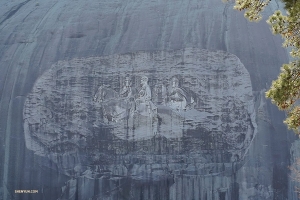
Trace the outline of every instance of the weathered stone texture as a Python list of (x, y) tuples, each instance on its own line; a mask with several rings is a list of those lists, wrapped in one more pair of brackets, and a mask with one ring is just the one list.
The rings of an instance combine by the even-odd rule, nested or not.
[[(280, 38), (272, 36), (268, 26), (264, 22), (250, 23), (243, 18), (243, 14), (232, 10), (232, 4), (224, 4), (219, 0), (174, 0), (170, 1), (92, 0), (81, 1), (75, 0), (42, 0), (38, 2), (31, 0), (0, 0), (0, 126), (0, 185), (0, 199), (31, 199), (33, 196), (15, 194), (14, 189), (37, 189), (41, 191), (33, 197), (39, 199), (75, 198), (124, 199), (182, 199), (186, 198), (229, 199), (249, 198), (256, 199), (293, 199), (292, 189), (288, 188), (289, 138), (286, 128), (282, 123), (284, 115), (263, 98), (263, 93), (278, 74), (280, 65), (287, 61), (288, 56), (282, 47)], [(199, 87), (206, 96), (195, 89), (188, 91), (186, 98), (179, 95), (187, 87), (180, 81), (185, 80), (187, 71), (169, 72), (158, 76), (154, 72), (161, 70), (150, 64), (153, 74), (145, 71), (144, 57), (130, 69), (141, 67), (141, 71), (127, 72), (137, 93), (144, 91), (146, 95), (138, 95), (146, 99), (150, 86), (151, 92), (156, 89), (160, 95), (151, 96), (153, 105), (150, 113), (160, 115), (173, 120), (174, 130), (184, 130), (183, 136), (191, 129), (191, 125), (183, 127), (175, 122), (185, 119), (172, 114), (176, 109), (187, 113), (196, 110), (187, 106), (194, 100), (199, 99), (197, 106), (208, 109), (201, 111), (205, 126), (199, 132), (203, 133), (202, 138), (192, 139), (197, 132), (189, 132), (190, 138), (184, 138), (178, 133), (167, 139), (165, 132), (169, 124), (160, 123), (160, 136), (150, 139), (151, 133), (159, 128), (159, 117), (152, 122), (144, 143), (145, 135), (137, 134), (129, 136), (119, 134), (120, 126), (124, 116), (132, 116), (129, 121), (138, 114), (130, 113), (129, 104), (120, 100), (120, 95), (126, 96), (126, 91), (122, 92), (126, 77), (119, 71), (111, 75), (112, 81), (97, 74), (82, 68), (85, 62), (95, 63), (98, 58), (110, 59), (118, 55), (134, 55), (137, 51), (141, 55), (155, 55), (159, 52), (182, 52), (179, 50), (192, 47), (212, 51), (221, 50), (237, 56), (250, 74), (252, 93), (249, 81), (243, 78), (242, 84), (231, 88), (245, 88), (239, 97), (234, 98), (234, 90), (225, 90), (221, 96), (215, 89), (217, 83), (211, 82), (209, 91), (205, 81)], [(251, 130), (247, 137), (229, 139), (229, 149), (239, 152), (248, 146), (248, 150), (239, 154), (242, 161), (234, 163), (234, 152), (224, 153), (212, 152), (215, 147), (209, 148), (204, 152), (189, 155), (185, 152), (192, 152), (200, 145), (199, 141), (207, 139), (204, 132), (222, 131), (228, 134), (235, 132), (241, 133), (244, 129)], [(115, 105), (116, 101), (109, 102), (108, 110), (103, 113), (104, 101), (96, 103), (93, 99), (96, 92), (101, 85), (101, 80), (105, 80), (112, 88), (109, 99), (116, 97), (117, 102), (122, 102), (119, 107)], [(174, 75), (178, 80), (179, 89), (174, 88), (174, 96), (169, 95), (164, 102), (163, 93), (163, 83), (155, 87), (157, 81), (165, 80), (167, 84), (171, 84)], [(254, 99), (254, 112), (243, 106), (248, 100), (242, 97), (248, 92)], [(257, 113), (256, 121), (257, 133), (250, 146), (248, 142), (253, 135), (253, 113)], [(136, 112), (142, 114), (138, 119), (148, 123), (145, 107), (141, 106)], [(58, 72), (60, 64), (69, 66), (71, 79), (67, 78), (66, 71)], [(165, 177), (157, 181), (138, 181), (139, 176), (152, 178)], [(201, 71), (197, 70), (189, 75), (203, 81)], [(225, 97), (233, 100), (228, 105), (210, 106), (217, 102), (226, 102)], [(266, 10), (267, 15), (277, 8), (276, 1), (272, 1), (271, 8)], [(172, 179), (161, 174), (167, 174), (165, 164), (172, 170)], [(229, 71), (239, 64), (238, 60), (231, 65), (223, 64)], [(140, 86), (143, 75), (148, 77), (148, 85)], [(87, 147), (91, 144), (100, 149), (97, 154)], [(242, 114), (228, 113), (231, 108), (240, 110)], [(175, 99), (181, 96), (181, 103), (170, 103), (172, 98)], [(209, 105), (201, 105), (201, 98), (211, 101)], [(216, 126), (221, 121), (228, 124), (229, 128)], [(77, 163), (93, 163), (92, 169)], [(201, 160), (212, 160), (204, 166), (200, 166)], [(240, 124), (229, 122), (239, 116)], [(48, 110), (48, 103), (52, 103), (55, 110)], [(54, 137), (60, 145), (56, 146), (51, 142)], [(113, 131), (107, 131), (107, 124), (114, 127)], [(99, 162), (109, 167), (99, 169)], [(88, 70), (93, 68), (91, 64), (85, 63)], [(109, 73), (113, 66), (100, 73)], [(173, 166), (165, 161), (174, 159)], [(212, 65), (202, 66), (208, 71)], [(214, 76), (218, 77), (217, 72), (208, 72)], [(48, 90), (38, 87), (42, 83)], [(45, 134), (39, 128), (50, 131)], [(114, 112), (122, 115), (111, 114), (116, 110), (124, 112)], [(94, 129), (106, 134), (99, 135)], [(162, 102), (168, 103), (166, 107), (162, 107)], [(42, 120), (50, 118), (45, 125)], [(61, 132), (62, 127), (70, 132)], [(106, 141), (117, 141), (112, 145)], [(244, 113), (247, 120), (241, 120)], [(37, 98), (36, 94), (41, 94), (41, 99)], [(182, 106), (190, 110), (182, 111)], [(181, 55), (170, 63), (183, 57)], [(148, 156), (140, 158), (141, 153)], [(104, 141), (98, 146), (99, 139)], [(170, 153), (175, 157), (167, 158)], [(233, 143), (236, 139), (242, 143)], [(238, 76), (233, 81), (240, 81)], [(51, 81), (49, 74), (54, 75)], [(71, 98), (62, 95), (70, 94)], [(208, 125), (218, 129), (210, 129)], [(94, 65), (100, 67), (100, 62)], [(91, 138), (90, 133), (96, 134)], [(94, 186), (94, 190), (87, 189)], [(158, 60), (154, 63), (164, 62)]]
[[(76, 181), (69, 181), (63, 189), (63, 197), (73, 199), (75, 193), (85, 199), (93, 196), (102, 198), (105, 193), (99, 184), (108, 184), (111, 180), (115, 185), (120, 182), (131, 184), (131, 192), (135, 199), (139, 188), (134, 185), (150, 184), (149, 199), (157, 199), (156, 195), (170, 196), (170, 198), (183, 198), (187, 193), (192, 196), (213, 199), (221, 195), (231, 198), (232, 182), (231, 177), (241, 166), (245, 155), (257, 130), (250, 77), (246, 69), (236, 56), (220, 51), (213, 52), (194, 48), (187, 48), (182, 50), (173, 51), (139, 52), (127, 54), (85, 58), (59, 62), (53, 66), (37, 80), (32, 91), (27, 97), (24, 108), (24, 126), (26, 146), (37, 154), (48, 157), (58, 166), (58, 170), (67, 175), (77, 177)], [(140, 103), (144, 94), (142, 81), (147, 78), (144, 86), (149, 86), (149, 100)], [(166, 184), (159, 194), (151, 194), (157, 184)], [(188, 190), (182, 185), (191, 184), (196, 181), (203, 182), (206, 186), (195, 185)], [(109, 199), (115, 199), (119, 195), (119, 190), (109, 194)], [(87, 157), (83, 161), (82, 156)], [(91, 166), (87, 170), (86, 165)], [(200, 192), (194, 194), (195, 190)]]
[[(129, 54), (90, 58), (59, 62), (38, 79), (31, 93), (27, 96), (24, 109), (24, 123), (26, 143), (27, 147), (37, 153), (46, 155), (50, 152), (61, 153), (71, 152), (83, 148), (92, 148), (101, 145), (96, 143), (107, 137), (113, 139), (112, 143), (124, 143), (123, 140), (130, 140), (137, 145), (136, 149), (149, 148), (151, 153), (157, 152), (153, 146), (146, 147), (134, 141), (148, 140), (157, 137), (165, 138), (166, 142), (170, 142), (174, 139), (185, 137), (187, 148), (194, 151), (203, 150), (224, 150), (228, 153), (241, 158), (250, 144), (256, 130), (255, 114), (251, 84), (249, 74), (237, 57), (223, 52), (212, 52), (189, 48), (183, 50), (168, 52), (154, 52), (150, 53), (138, 52)], [(143, 91), (141, 84), (141, 77), (147, 77), (146, 83), (149, 87), (149, 99), (142, 103), (138, 103), (144, 99), (140, 96)], [(120, 144), (117, 149), (110, 149), (117, 154), (129, 153)], [(170, 151), (168, 143), (167, 147), (160, 149), (161, 153)], [(120, 142), (113, 142), (119, 138)]]

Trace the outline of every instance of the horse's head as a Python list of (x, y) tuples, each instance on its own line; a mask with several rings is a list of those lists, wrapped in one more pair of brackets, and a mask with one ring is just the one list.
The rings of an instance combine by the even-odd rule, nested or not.
[(115, 97), (116, 97), (116, 92), (113, 90), (107, 87), (110, 87), (106, 85), (103, 85), (99, 87), (95, 95), (94, 96), (94, 101), (98, 102), (102, 102), (106, 100), (111, 99)]

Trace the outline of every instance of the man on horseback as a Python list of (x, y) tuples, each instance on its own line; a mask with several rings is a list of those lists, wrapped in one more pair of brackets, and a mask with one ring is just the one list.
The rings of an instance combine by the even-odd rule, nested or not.
[(157, 107), (152, 103), (151, 98), (151, 90), (149, 85), (148, 84), (148, 77), (144, 76), (141, 79), (141, 83), (142, 87), (138, 94), (138, 96), (135, 102), (136, 102), (136, 112), (144, 116), (149, 116), (149, 117), (153, 116), (157, 114)]

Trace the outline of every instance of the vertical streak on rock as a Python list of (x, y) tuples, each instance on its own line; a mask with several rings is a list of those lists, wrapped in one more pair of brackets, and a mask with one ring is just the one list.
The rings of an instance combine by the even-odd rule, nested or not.
[(163, 12), (164, 13), (161, 13), (162, 16), (160, 20), (161, 21), (160, 24), (162, 26), (158, 27), (160, 28), (160, 32), (159, 36), (157, 40), (157, 47), (163, 49), (168, 49), (166, 45), (166, 42), (169, 38), (166, 37), (167, 32), (166, 30), (168, 26), (170, 20), (169, 6), (165, 6)]
[[(22, 166), (18, 164), (19, 159), (24, 157), (20, 156), (23, 151), (21, 143), (22, 133), (22, 125), (20, 117), (23, 114), (18, 111), (18, 108), (23, 107), (24, 100), (20, 102), (16, 101), (16, 93), (17, 87), (16, 89), (18, 79), (23, 68), (18, 69), (10, 72), (15, 76), (10, 76), (11, 78), (6, 81), (6, 84), (11, 85), (11, 90), (8, 91), (4, 91), (4, 94), (9, 94), (8, 105), (8, 109), (2, 108), (1, 111), (6, 109), (7, 113), (7, 118), (1, 123), (6, 124), (2, 127), (5, 127), (5, 137), (4, 142), (5, 148), (3, 172), (3, 185), (4, 185), (11, 190), (11, 187), (16, 189), (16, 185), (19, 181), (14, 183), (12, 180), (18, 180), (21, 176), (19, 168)], [(9, 190), (4, 190), (4, 199), (12, 198), (12, 194), (7, 191)], [(20, 56), (23, 49), (18, 48), (13, 56)], [(9, 156), (13, 151), (14, 157)], [(16, 136), (12, 137), (11, 133), (14, 133)], [(10, 172), (11, 170), (16, 172), (12, 173)], [(1, 108), (3, 102), (1, 100)], [(9, 68), (13, 70), (13, 67)], [(20, 119), (15, 121), (14, 119)], [(22, 45), (18, 47), (23, 47)]]
[(231, 7), (229, 3), (227, 3), (224, 8), (222, 22), (221, 34), (221, 38), (222, 46), (224, 51), (228, 51), (228, 40), (227, 36), (228, 32), (228, 11), (229, 7)]
[[(12, 56), (12, 58), (6, 74), (1, 95), (4, 95), (1, 97), (0, 106), (1, 116), (7, 116), (0, 118), (0, 127), (4, 134), (3, 144), (1, 144), (1, 148), (4, 148), (3, 162), (3, 166), (0, 167), (0, 169), (3, 173), (3, 177), (1, 177), (2, 182), (6, 189), (4, 191), (3, 198), (8, 199), (13, 198), (14, 194), (11, 191), (20, 187), (20, 180), (23, 175), (21, 169), (23, 166), (19, 164), (24, 162), (24, 148), (22, 141), (24, 138), (22, 132), (23, 132), (22, 123), (22, 114), (19, 110), (24, 104), (24, 99), (22, 94), (27, 84), (22, 84), (26, 78), (27, 72), (30, 65), (30, 53), (29, 49), (33, 50), (37, 43), (30, 43), (28, 46), (26, 42), (17, 47)], [(37, 31), (41, 23), (40, 21), (29, 36), (29, 38), (36, 37)], [(19, 68), (15, 68), (14, 65), (19, 66)], [(2, 113), (8, 113), (5, 115)], [(12, 153), (15, 156), (11, 156)], [(26, 47), (27, 51), (24, 50)]]
[(0, 18), (1, 19), (0, 24), (0, 26), (7, 20), (13, 16), (20, 8), (30, 1), (31, 0), (27, 0), (27, 1), (21, 3), (17, 5), (12, 8), (7, 13), (6, 12), (2, 18)]

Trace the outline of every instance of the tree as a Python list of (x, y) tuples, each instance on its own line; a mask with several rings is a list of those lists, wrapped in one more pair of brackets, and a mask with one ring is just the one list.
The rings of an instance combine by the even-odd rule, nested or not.
[[(295, 60), (283, 65), (277, 80), (273, 81), (270, 89), (266, 93), (266, 97), (271, 99), (272, 103), (278, 106), (279, 109), (287, 111), (288, 116), (284, 123), (286, 123), (289, 129), (294, 130), (299, 135), (300, 131), (300, 59), (300, 0), (281, 0), (284, 4), (284, 8), (286, 12), (285, 16), (280, 10), (275, 11), (273, 15), (269, 16), (267, 22), (271, 27), (273, 34), (280, 34), (284, 40), (283, 46), (292, 48), (290, 53), (295, 59)], [(262, 17), (261, 13), (270, 2), (272, 0), (235, 0), (235, 4), (234, 9), (241, 10), (239, 11), (245, 10), (244, 16), (251, 21), (259, 21)]]

